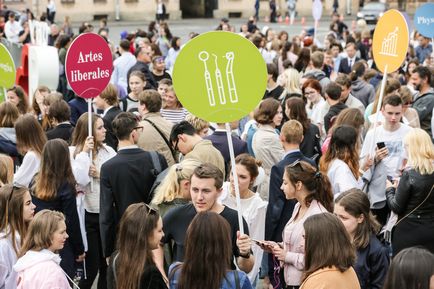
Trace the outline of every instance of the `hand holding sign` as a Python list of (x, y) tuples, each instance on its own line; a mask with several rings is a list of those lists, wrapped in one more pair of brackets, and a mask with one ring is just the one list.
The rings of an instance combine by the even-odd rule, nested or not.
[(237, 203), (240, 232), (244, 233), (239, 191), (238, 180), (232, 143), (231, 131), (228, 122), (241, 119), (256, 107), (264, 95), (267, 81), (267, 72), (265, 62), (259, 50), (247, 39), (239, 35), (228, 32), (209, 32), (190, 40), (180, 52), (175, 63), (173, 74), (174, 87), (178, 98), (185, 108), (195, 115), (210, 122), (226, 123), (226, 130), (234, 180), (234, 184)]
[(68, 82), (74, 92), (79, 96), (85, 98), (91, 98), (95, 97), (101, 93), (109, 83), (111, 75), (113, 69), (112, 56), (110, 49), (106, 41), (99, 35), (92, 33), (86, 33), (78, 36), (71, 44), (66, 55), (65, 70)]
[[(378, 69), (383, 72), (383, 77), (381, 85), (379, 99), (377, 107), (377, 111), (380, 111), (386, 83), (387, 73), (389, 72), (393, 72), (401, 66), (406, 56), (409, 44), (409, 35), (407, 22), (404, 16), (398, 11), (394, 9), (391, 9), (384, 14), (379, 20), (375, 29), (373, 41), (373, 56)], [(374, 124), (373, 141), (370, 145), (370, 151), (374, 150), (375, 143), (376, 129), (378, 125), (378, 118), (380, 114), (378, 112)]]
[[(85, 33), (80, 35), (73, 41), (68, 50), (65, 63), (65, 71), (69, 85), (74, 92), (79, 96), (83, 98), (88, 98), (88, 128), (89, 136), (92, 136), (92, 99), (101, 93), (109, 83), (113, 69), (112, 56), (110, 49), (106, 41), (99, 35), (92, 33)], [(90, 158), (92, 161), (92, 151), (89, 151)], [(93, 181), (91, 181), (91, 190), (93, 190)]]

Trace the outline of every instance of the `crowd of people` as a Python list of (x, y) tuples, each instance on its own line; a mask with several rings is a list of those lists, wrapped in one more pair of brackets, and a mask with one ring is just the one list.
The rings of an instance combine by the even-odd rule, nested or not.
[[(97, 288), (130, 289), (146, 288), (165, 289), (271, 288), (275, 289), (344, 288), (428, 289), (434, 287), (434, 126), (432, 116), (434, 109), (434, 57), (429, 39), (415, 32), (402, 67), (386, 76), (384, 96), (380, 103), (382, 75), (372, 58), (372, 32), (361, 20), (352, 32), (334, 13), (329, 33), (322, 42), (305, 31), (292, 37), (285, 31), (278, 32), (266, 27), (260, 31), (253, 17), (240, 28), (239, 35), (252, 41), (266, 62), (268, 77), (263, 99), (248, 116), (230, 123), (235, 161), (235, 171), (231, 164), (225, 124), (208, 122), (191, 114), (178, 99), (171, 78), (174, 63), (182, 47), (179, 37), (172, 36), (167, 22), (151, 22), (148, 29), (122, 33), (118, 49), (109, 41), (107, 23), (103, 21), (98, 32), (112, 49), (114, 70), (109, 84), (93, 101), (91, 115), (85, 100), (71, 91), (63, 71), (59, 72), (59, 86), (56, 91), (40, 85), (30, 99), (23, 88), (17, 85), (7, 90), (6, 101), (0, 104), (0, 288), (90, 288), (98, 276)], [(52, 44), (58, 47), (60, 64), (64, 64), (66, 52), (75, 34), (65, 26), (52, 35)], [(237, 32), (227, 19), (223, 19), (217, 30)], [(83, 23), (78, 33), (93, 31), (91, 24)], [(5, 38), (15, 41), (5, 29)], [(238, 220), (238, 209), (242, 215), (242, 225)], [(238, 190), (234, 187), (236, 171)], [(240, 206), (236, 202), (239, 190)]]

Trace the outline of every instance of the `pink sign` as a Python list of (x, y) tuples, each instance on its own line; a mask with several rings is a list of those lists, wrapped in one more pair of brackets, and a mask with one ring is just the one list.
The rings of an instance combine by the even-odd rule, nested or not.
[(73, 91), (79, 96), (85, 98), (93, 98), (100, 94), (106, 87), (110, 80), (113, 69), (112, 54), (106, 41), (100, 36), (94, 33), (85, 33), (78, 36), (71, 44), (66, 55), (65, 70), (68, 82)]

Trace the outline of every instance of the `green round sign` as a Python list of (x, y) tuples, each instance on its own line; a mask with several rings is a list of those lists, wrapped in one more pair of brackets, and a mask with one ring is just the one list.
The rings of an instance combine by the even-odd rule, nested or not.
[(0, 42), (0, 87), (8, 88), (12, 87), (15, 83), (15, 77), (16, 73), (15, 66), (13, 59), (6, 47), (2, 44)]
[(249, 40), (235, 33), (218, 31), (219, 32), (209, 32), (198, 36), (189, 41), (181, 50), (175, 62), (173, 73), (173, 83), (178, 99), (186, 109), (196, 116), (208, 121), (220, 123), (235, 121), (244, 117), (258, 105), (265, 93), (267, 81), (267, 71), (265, 62), (259, 51)]

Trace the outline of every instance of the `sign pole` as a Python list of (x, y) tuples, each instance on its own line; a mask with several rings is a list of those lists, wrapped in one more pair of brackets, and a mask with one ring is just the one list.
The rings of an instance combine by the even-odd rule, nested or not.
[(387, 80), (387, 74), (388, 66), (386, 63), (384, 70), (380, 91), (379, 100), (377, 104), (376, 114), (374, 126), (373, 136), (372, 141), (369, 152), (372, 152), (374, 149), (375, 151), (375, 146), (376, 142), (375, 142), (378, 123), (380, 112), (384, 95), (385, 87)]
[(231, 162), (233, 180), (234, 180), (235, 195), (236, 197), (237, 210), (239, 226), (239, 230), (241, 235), (244, 234), (244, 231), (242, 214), (239, 189), (238, 178), (236, 171), (236, 167), (232, 138), (230, 124), (226, 122), (226, 132), (229, 150)]
[[(92, 98), (88, 98), (87, 100), (88, 104), (88, 136), (91, 137), (93, 136), (92, 131)], [(91, 162), (92, 165), (93, 163), (93, 150), (91, 150), (89, 151), (89, 155)], [(93, 191), (93, 177), (90, 177), (90, 183), (91, 191)], [(95, 145), (95, 139), (94, 141), (94, 147)]]

